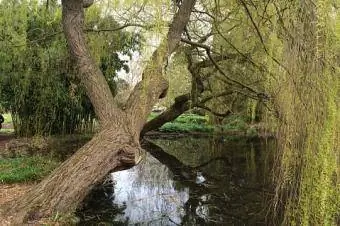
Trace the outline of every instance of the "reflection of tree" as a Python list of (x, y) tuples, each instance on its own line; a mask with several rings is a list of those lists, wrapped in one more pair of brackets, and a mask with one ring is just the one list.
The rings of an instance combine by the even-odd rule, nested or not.
[[(228, 154), (232, 155), (227, 157), (219, 156), (207, 159), (202, 163), (193, 167), (188, 165), (184, 164), (175, 157), (165, 152), (158, 146), (148, 141), (144, 141), (143, 145), (146, 150), (163, 164), (167, 166), (174, 175), (174, 179), (180, 184), (189, 187), (189, 200), (185, 203), (184, 207), (186, 214), (182, 220), (182, 225), (200, 225), (208, 223), (252, 224), (259, 223), (257, 219), (264, 219), (263, 204), (264, 196), (266, 191), (263, 188), (261, 183), (248, 184), (247, 180), (252, 181), (247, 176), (251, 177), (256, 172), (247, 172), (248, 157), (243, 153), (237, 153), (233, 155), (234, 152)], [(195, 182), (198, 171), (202, 171), (208, 183), (200, 184), (196, 184)], [(259, 145), (253, 145), (251, 150), (257, 154), (260, 154)], [(223, 175), (214, 175), (219, 165), (224, 171)], [(262, 160), (262, 157), (256, 157), (255, 161), (251, 164), (256, 164)], [(259, 170), (257, 166), (254, 170)]]
[[(114, 196), (108, 196), (109, 194), (113, 194), (113, 186), (103, 185), (96, 185), (92, 190), (83, 202), (83, 206), (77, 211), (77, 215), (82, 222), (86, 222), (86, 225), (97, 225), (98, 222), (105, 223), (113, 223), (113, 219), (115, 219), (115, 216), (119, 214), (124, 214), (124, 210), (126, 209), (126, 205), (121, 205), (115, 204), (111, 201), (114, 199)], [(127, 218), (125, 222), (114, 222), (114, 225), (128, 225), (129, 221)]]
[(221, 142), (220, 136), (214, 137), (205, 137), (202, 140), (202, 136), (196, 138), (187, 136), (185, 137), (177, 137), (177, 139), (154, 139), (151, 141), (173, 156), (178, 159), (180, 159), (183, 164), (192, 167), (200, 168), (202, 163), (209, 161), (216, 161), (213, 159), (225, 161), (227, 164), (229, 156), (225, 156), (225, 150), (219, 146), (223, 145), (226, 147), (225, 143)]
[[(262, 201), (264, 196), (267, 192), (257, 179), (264, 176), (265, 164), (261, 163), (266, 156), (262, 152), (263, 147), (258, 144), (251, 145), (243, 143), (243, 146), (237, 148), (228, 144), (228, 151), (225, 147), (227, 143), (215, 142), (214, 153), (211, 158), (207, 158), (194, 166), (185, 164), (156, 145), (145, 140), (142, 145), (155, 159), (148, 154), (146, 160), (137, 166), (127, 171), (126, 175), (122, 177), (115, 173), (116, 184), (113, 192), (113, 187), (98, 187), (88, 198), (83, 210), (79, 214), (83, 220), (88, 219), (85, 223), (98, 222), (128, 221), (130, 223), (161, 225), (175, 225), (179, 223), (183, 225), (198, 225), (221, 224), (225, 225), (240, 224), (245, 224), (249, 225), (260, 224), (259, 219), (264, 219), (264, 212), (260, 212), (264, 206)], [(202, 173), (206, 181), (200, 184), (196, 181), (198, 173)], [(183, 148), (182, 155), (197, 154), (185, 152), (189, 146), (188, 142)], [(204, 151), (205, 146), (201, 146), (197, 151)], [(252, 177), (257, 177), (253, 181)], [(107, 194), (106, 198), (103, 194)]]

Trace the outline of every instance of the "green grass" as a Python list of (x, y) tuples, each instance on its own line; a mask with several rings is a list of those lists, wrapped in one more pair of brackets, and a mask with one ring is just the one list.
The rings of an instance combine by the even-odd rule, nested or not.
[[(197, 132), (202, 132), (211, 133), (215, 131), (226, 132), (243, 132), (247, 134), (253, 135), (257, 132), (253, 129), (248, 132), (250, 125), (246, 121), (244, 117), (236, 115), (233, 115), (225, 119), (223, 125), (213, 125), (209, 124), (209, 120), (207, 116), (203, 116), (194, 114), (183, 114), (173, 121), (165, 124), (158, 130), (164, 132), (176, 132), (180, 133)], [(149, 116), (149, 120), (153, 118), (157, 117), (158, 113), (153, 113)]]
[(59, 162), (49, 157), (35, 156), (30, 157), (22, 157), (16, 158), (0, 159), (0, 183), (15, 183), (33, 181), (41, 179), (48, 174), (55, 168), (59, 165)]
[(10, 128), (1, 128), (0, 133), (3, 134), (13, 134), (14, 133), (14, 129)]
[(203, 125), (208, 123), (208, 117), (194, 114), (184, 114), (180, 116), (175, 120), (175, 122), (182, 123), (187, 123), (198, 124)]
[(173, 122), (169, 122), (165, 124), (159, 129), (159, 131), (166, 132), (213, 132), (214, 130), (214, 126), (209, 125), (205, 125), (192, 123), (183, 123)]

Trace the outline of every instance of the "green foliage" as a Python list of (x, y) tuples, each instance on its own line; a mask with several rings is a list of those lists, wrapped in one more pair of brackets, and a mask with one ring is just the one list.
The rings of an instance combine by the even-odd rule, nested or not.
[(207, 124), (208, 120), (206, 116), (204, 116), (193, 114), (183, 114), (176, 118), (175, 122), (181, 123), (185, 123), (202, 124)]
[(185, 132), (183, 133), (190, 132), (212, 132), (214, 131), (214, 127), (212, 126), (199, 124), (183, 123), (174, 122), (170, 122), (163, 125), (159, 130), (163, 132)]
[[(48, 9), (37, 1), (1, 1), (0, 6), (0, 24), (4, 28), (0, 40), (0, 54), (2, 58), (0, 65), (0, 97), (2, 107), (12, 113), (15, 130), (18, 135), (29, 136), (36, 134), (59, 134), (79, 132), (92, 132), (95, 116), (92, 105), (86, 96), (83, 88), (75, 77), (62, 32), (61, 23), (61, 7), (53, 0)], [(130, 50), (138, 48), (139, 37), (125, 32), (118, 31), (113, 33), (101, 32), (92, 32), (87, 35), (90, 49), (96, 61), (103, 71), (113, 93), (117, 91), (115, 82), (116, 72), (122, 69), (129, 71), (125, 61), (119, 58), (117, 52), (128, 55)], [(96, 29), (110, 28), (118, 26), (111, 16), (101, 17), (101, 8), (91, 7), (87, 12), (86, 25), (89, 29), (98, 28)]]
[(119, 70), (124, 70), (127, 74), (130, 70), (126, 60), (121, 60), (117, 52), (132, 57), (132, 50), (139, 50), (139, 44), (141, 41), (141, 36), (137, 33), (131, 33), (119, 31), (113, 32), (102, 31), (104, 30), (119, 27), (119, 25), (111, 15), (107, 15), (104, 17), (98, 17), (103, 12), (99, 4), (95, 4), (86, 11), (85, 26), (89, 31), (87, 34), (87, 41), (92, 55), (98, 64), (106, 79), (110, 87), (113, 94), (117, 95), (117, 85), (115, 79)]
[(166, 77), (169, 83), (169, 87), (167, 92), (167, 96), (162, 100), (161, 99), (161, 104), (167, 107), (171, 106), (174, 102), (174, 100), (176, 97), (190, 92), (191, 82), (191, 77), (190, 73), (187, 68), (188, 63), (185, 57), (185, 53), (180, 52), (176, 54), (175, 54), (170, 61), (166, 71)]
[[(284, 225), (336, 225), (338, 214), (340, 198), (339, 187), (339, 127), (340, 121), (339, 110), (339, 65), (337, 56), (340, 48), (335, 45), (338, 41), (333, 29), (334, 24), (339, 24), (340, 20), (333, 16), (339, 14), (330, 1), (319, 1), (312, 2), (296, 1), (285, 14), (290, 16), (285, 18), (285, 27), (281, 24), (275, 34), (281, 34), (283, 42), (281, 47), (284, 61), (288, 68), (274, 79), (269, 79), (268, 88), (273, 90), (274, 101), (274, 107), (280, 119), (279, 124), (279, 150), (275, 176), (276, 182), (276, 199), (275, 207), (284, 202)], [(283, 68), (272, 68), (279, 71)], [(277, 39), (273, 46), (278, 45)], [(279, 7), (284, 7), (283, 3)]]
[(159, 115), (159, 113), (151, 112), (149, 115), (147, 120), (149, 121), (153, 119)]
[[(164, 132), (180, 132), (178, 133), (199, 132), (212, 133), (217, 131), (220, 132), (246, 132), (249, 127), (249, 125), (245, 122), (244, 117), (240, 116), (233, 115), (228, 117), (224, 120), (224, 124), (220, 125), (213, 125), (209, 124), (208, 117), (194, 114), (183, 114), (177, 118), (173, 122), (169, 122), (164, 125), (158, 130)], [(258, 134), (255, 128), (248, 133), (253, 136)], [(149, 116), (150, 120), (158, 115), (154, 113)]]
[(0, 183), (15, 183), (33, 181), (42, 179), (43, 177), (47, 175), (55, 168), (59, 165), (59, 162), (55, 160), (48, 157), (36, 156), (31, 157), (22, 157), (18, 158), (0, 159)]

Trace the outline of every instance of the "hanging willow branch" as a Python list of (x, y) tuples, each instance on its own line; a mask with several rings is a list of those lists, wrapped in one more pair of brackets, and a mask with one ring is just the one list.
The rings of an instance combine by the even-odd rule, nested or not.
[(226, 78), (232, 83), (237, 85), (241, 87), (242, 88), (246, 89), (251, 92), (257, 94), (255, 95), (259, 95), (263, 94), (246, 85), (232, 78), (225, 73), (220, 67), (217, 63), (214, 58), (211, 54), (211, 48), (208, 46), (204, 44), (191, 41), (187, 39), (182, 38), (181, 41), (188, 44), (199, 47), (205, 49), (206, 52), (210, 60), (216, 69)]
[(260, 31), (254, 20), (252, 15), (249, 9), (246, 4), (243, 0), (240, 0), (240, 1), (242, 5), (245, 9), (246, 13), (250, 19), (259, 38), (261, 43), (263, 46), (265, 53), (277, 64), (282, 68), (289, 74), (291, 74), (290, 73), (287, 67), (285, 66), (269, 53), (267, 48), (264, 42), (264, 40)]

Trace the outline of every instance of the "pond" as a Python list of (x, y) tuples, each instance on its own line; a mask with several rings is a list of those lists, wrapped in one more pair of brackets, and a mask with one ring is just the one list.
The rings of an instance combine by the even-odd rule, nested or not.
[(82, 209), (78, 210), (77, 215), (81, 219), (79, 225), (96, 225), (100, 224), (107, 225), (265, 225), (265, 217), (267, 213), (268, 200), (272, 198), (271, 179), (270, 175), (271, 169), (271, 154), (274, 149), (274, 142), (265, 140), (247, 141), (227, 141), (221, 137), (178, 137), (174, 139), (153, 139), (149, 142), (145, 142), (143, 146), (148, 152), (145, 159), (138, 165), (128, 170), (113, 173), (108, 176), (103, 184), (95, 187), (85, 200)]

